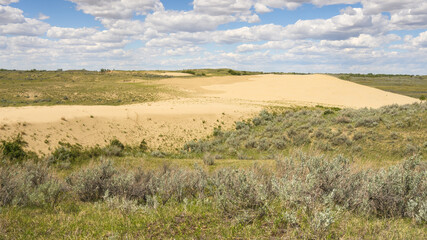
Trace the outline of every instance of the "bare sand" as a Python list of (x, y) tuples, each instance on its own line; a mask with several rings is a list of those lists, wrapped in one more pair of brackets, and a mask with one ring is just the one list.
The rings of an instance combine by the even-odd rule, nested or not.
[(116, 137), (124, 143), (137, 144), (144, 138), (152, 149), (169, 150), (182, 147), (184, 143), (190, 140), (203, 137), (211, 133), (214, 127), (221, 125), (225, 128), (231, 127), (235, 121), (248, 118), (256, 114), (264, 107), (270, 105), (288, 106), (293, 105), (322, 105), (357, 108), (366, 107), (378, 107), (391, 104), (406, 104), (415, 102), (419, 100), (340, 80), (334, 77), (323, 75), (262, 75), (258, 76), (239, 76), (192, 78), (169, 78), (158, 82), (190, 93), (188, 98), (182, 98), (165, 101), (121, 106), (57, 106), (41, 107), (37, 106), (16, 108), (12, 107), (0, 108), (0, 140), (15, 136), (20, 132), (29, 144), (29, 149), (41, 153), (51, 152), (57, 145), (58, 141), (64, 141), (74, 143), (79, 143), (85, 146), (104, 145), (110, 140)]
[(341, 80), (331, 76), (318, 74), (312, 75), (264, 75), (247, 78), (249, 81), (240, 82), (229, 84), (221, 84), (206, 86), (202, 88), (213, 91), (218, 93), (208, 95), (226, 99), (242, 99), (256, 101), (267, 101), (279, 103), (293, 103), (299, 105), (316, 105), (318, 104), (342, 107), (359, 108), (367, 107), (376, 108), (387, 105), (396, 104), (410, 104), (418, 101), (417, 99), (397, 94), (392, 93), (346, 81)]

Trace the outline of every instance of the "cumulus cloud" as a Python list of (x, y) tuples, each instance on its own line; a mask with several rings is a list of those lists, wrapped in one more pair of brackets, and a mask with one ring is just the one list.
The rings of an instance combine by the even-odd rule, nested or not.
[(9, 5), (11, 3), (15, 3), (20, 1), (18, 0), (0, 0), (0, 5)]
[(133, 14), (141, 15), (145, 15), (152, 11), (157, 11), (163, 9), (163, 4), (158, 0), (68, 0), (77, 4), (77, 9), (82, 11), (87, 14), (93, 15), (97, 18), (122, 19), (129, 19), (133, 17)]
[(11, 23), (4, 25), (0, 25), (0, 34), (18, 35), (33, 36), (39, 36), (45, 34), (48, 29), (49, 29), (50, 25), (36, 19), (26, 18), (24, 18), (24, 22), (20, 23)]
[[(296, 41), (290, 40), (285, 40), (281, 41), (270, 41), (266, 43), (262, 44), (243, 44), (238, 46), (236, 50), (239, 52), (251, 52), (261, 50), (277, 50), (277, 49), (281, 50), (285, 50), (290, 49), (297, 45)], [(299, 40), (298, 44), (304, 44), (304, 42), (300, 41)]]
[(281, 9), (285, 8), (290, 10), (294, 10), (304, 4), (310, 3), (319, 7), (327, 5), (344, 4), (353, 4), (361, 1), (359, 0), (258, 0), (255, 4), (255, 10), (260, 13), (263, 13), (272, 11), (271, 7), (272, 8), (281, 8)]
[(47, 37), (51, 38), (64, 39), (70, 39), (77, 38), (79, 39), (85, 37), (90, 36), (96, 33), (97, 31), (96, 29), (92, 28), (69, 28), (55, 27), (51, 27), (47, 32)]
[(154, 47), (161, 47), (186, 45), (214, 43), (223, 44), (230, 44), (248, 42), (280, 40), (284, 39), (283, 27), (279, 25), (269, 24), (264, 25), (260, 25), (249, 27), (244, 27), (235, 29), (219, 31), (210, 31), (190, 33), (191, 32), (182, 32), (170, 34), (166, 36), (162, 35), (158, 37), (154, 38), (147, 42), (147, 46)]
[[(193, 0), (193, 10), (184, 11), (165, 10), (160, 0), (67, 0), (76, 3), (76, 9), (95, 17), (105, 28), (99, 29), (90, 27), (76, 28), (65, 28), (51, 25), (39, 20), (46, 20), (48, 16), (41, 14), (36, 19), (25, 18), (22, 10), (7, 5), (18, 0), (0, 0), (0, 65), (10, 68), (79, 68), (98, 69), (102, 67), (129, 69), (144, 69), (162, 68), (166, 69), (208, 67), (228, 67), (251, 70), (278, 71), (331, 71), (376, 72), (375, 68), (385, 72), (425, 72), (426, 60), (422, 60), (427, 53), (427, 31), (416, 36), (408, 35), (402, 40), (400, 36), (390, 33), (395, 30), (427, 29), (427, 2), (421, 0), (270, 0)], [(363, 7), (359, 8), (348, 7), (341, 10), (339, 14), (328, 19), (300, 20), (288, 25), (272, 24), (249, 25), (244, 23), (257, 23), (263, 18), (262, 14), (284, 8), (297, 11), (302, 4), (311, 4), (319, 7), (336, 4), (350, 4), (361, 2)], [(218, 26), (234, 22), (241, 22), (239, 28), (218, 30)], [(145, 18), (134, 18), (135, 15), (145, 15)], [(125, 47), (132, 42), (132, 50)], [(414, 58), (420, 59), (416, 63), (412, 62)]]
[[(403, 44), (394, 45), (393, 47), (399, 49), (401, 49), (411, 51), (415, 51), (419, 53), (421, 52), (426, 53), (427, 51), (427, 31), (420, 33), (419, 35), (415, 37), (410, 35), (405, 36)], [(425, 58), (426, 57), (422, 58), (425, 59)]]
[(42, 13), (39, 13), (38, 19), (41, 20), (46, 20), (50, 18), (50, 17)]
[(380, 14), (374, 15), (365, 15), (362, 9), (349, 7), (340, 14), (329, 19), (299, 20), (294, 24), (289, 25), (285, 27), (285, 32), (288, 37), (294, 39), (306, 39), (310, 38), (315, 39), (322, 39), (339, 40), (357, 36), (362, 33), (373, 34), (378, 34), (387, 31), (388, 20), (386, 16)]
[(146, 17), (145, 24), (159, 31), (164, 32), (180, 32), (178, 31), (190, 32), (211, 31), (216, 29), (219, 25), (234, 21), (236, 20), (236, 17), (229, 15), (221, 15), (215, 16), (206, 14), (198, 13), (191, 11), (187, 12), (183, 11), (160, 11), (149, 15)]
[(393, 28), (398, 30), (401, 29), (418, 29), (427, 27), (427, 2), (424, 0), (362, 0), (363, 8), (364, 12), (371, 15), (386, 12), (390, 13), (391, 23)]
[(19, 35), (33, 36), (42, 35), (49, 29), (50, 25), (41, 21), (37, 20), (38, 19), (25, 18), (22, 10), (8, 6), (0, 6), (0, 34)]
[(195, 12), (198, 12), (206, 14), (215, 16), (216, 15), (227, 15), (242, 14), (246, 14), (251, 15), (251, 8), (254, 3), (250, 0), (194, 0), (193, 4)]
[(422, 48), (427, 48), (427, 31), (425, 32), (420, 33), (418, 37), (414, 38), (410, 41), (415, 46), (424, 47)]
[(369, 35), (370, 34), (362, 34), (357, 37), (352, 37), (348, 39), (342, 40), (337, 40), (333, 41), (323, 40), (320, 41), (320, 46), (324, 46), (340, 48), (376, 48), (384, 45), (394, 41), (398, 41), (402, 39), (398, 36), (394, 34), (390, 34), (382, 36), (377, 36), (377, 37)]
[(23, 48), (28, 49), (32, 49), (37, 48), (35, 49), (45, 48), (49, 48), (53, 42), (47, 39), (43, 39), (38, 37), (26, 36), (18, 36), (16, 37), (12, 37), (8, 38), (8, 45), (16, 49), (21, 49)]
[(12, 23), (21, 23), (25, 22), (24, 16), (23, 15), (23, 11), (19, 9), (8, 6), (1, 6), (0, 4), (0, 25), (2, 25)]

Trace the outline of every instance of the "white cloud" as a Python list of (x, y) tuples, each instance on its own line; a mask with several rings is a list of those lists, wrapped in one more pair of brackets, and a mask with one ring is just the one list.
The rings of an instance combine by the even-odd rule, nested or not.
[(20, 23), (11, 23), (4, 25), (0, 25), (0, 34), (18, 35), (31, 36), (39, 36), (45, 34), (48, 29), (49, 29), (50, 25), (36, 19), (26, 18), (24, 18), (24, 22)]
[(0, 6), (0, 34), (18, 35), (33, 36), (42, 35), (49, 29), (50, 25), (41, 21), (37, 20), (38, 19), (25, 18), (22, 10), (8, 6)]
[(362, 33), (373, 34), (378, 34), (387, 31), (388, 20), (385, 16), (380, 14), (374, 15), (365, 15), (362, 9), (358, 8), (351, 8), (349, 7), (340, 14), (329, 19), (299, 20), (294, 24), (286, 26), (284, 31), (288, 38), (297, 39), (305, 39), (309, 38), (316, 39), (327, 39), (334, 40), (345, 39), (357, 36)]
[(227, 15), (240, 15), (242, 14), (251, 15), (251, 8), (253, 4), (253, 0), (194, 0), (193, 4), (195, 12), (202, 13), (214, 16)]
[(423, 48), (427, 48), (427, 31), (425, 32), (420, 33), (418, 37), (415, 38), (411, 41), (414, 46), (423, 47)]
[[(403, 44), (394, 45), (393, 47), (399, 49), (403, 49), (409, 51), (414, 51), (419, 52), (417, 53), (423, 52), (427, 54), (427, 31), (421, 33), (416, 37), (414, 37), (410, 35), (405, 36)], [(425, 59), (425, 57), (422, 58)], [(419, 60), (421, 59), (416, 59)]]
[[(229, 67), (246, 70), (318, 72), (355, 72), (426, 73), (427, 35), (427, 2), (423, 0), (404, 1), (388, 0), (218, 0), (197, 0), (193, 2), (194, 9), (187, 11), (164, 10), (161, 0), (68, 0), (76, 3), (76, 9), (92, 15), (103, 24), (104, 30), (88, 27), (84, 28), (64, 28), (47, 24), (40, 20), (47, 19), (45, 15), (40, 14), (37, 19), (25, 18), (22, 10), (5, 5), (15, 1), (0, 0), (0, 66), (10, 68), (39, 68), (43, 69), (70, 68), (98, 69), (102, 67), (121, 69), (167, 69), (209, 67)], [(220, 25), (235, 22), (253, 23), (262, 20), (263, 14), (279, 8), (285, 8), (297, 11), (302, 4), (312, 4), (319, 7), (326, 5), (355, 3), (362, 2), (363, 8), (344, 8), (339, 14), (328, 19), (300, 20), (291, 25), (268, 24), (245, 26), (233, 29), (217, 30)], [(416, 36), (408, 36), (402, 39), (390, 31), (422, 28), (424, 32)], [(145, 20), (135, 19), (134, 15), (146, 15)], [(131, 43), (132, 50), (128, 50), (125, 46)]]
[(202, 44), (211, 43), (228, 44), (248, 42), (282, 40), (285, 38), (283, 26), (271, 24), (267, 24), (265, 25), (261, 25), (249, 27), (244, 27), (235, 29), (219, 31), (211, 31), (190, 33), (188, 32), (182, 32), (170, 34), (166, 36), (165, 35), (161, 35), (156, 38), (154, 38), (147, 42), (147, 46), (154, 47), (164, 47), (174, 45), (185, 45)]
[(378, 14), (384, 12), (389, 12), (391, 17), (391, 27), (398, 30), (401, 29), (419, 29), (427, 27), (427, 2), (424, 0), (362, 0), (363, 8), (364, 12), (369, 15)]
[(187, 56), (190, 54), (200, 53), (202, 50), (202, 48), (198, 47), (193, 47), (186, 46), (182, 47), (174, 48), (166, 50), (164, 55), (167, 56), (182, 56), (186, 55)]
[(178, 31), (190, 32), (211, 31), (216, 29), (219, 25), (234, 21), (236, 20), (236, 17), (228, 15), (221, 15), (215, 16), (199, 13), (192, 11), (187, 12), (183, 11), (161, 11), (148, 15), (146, 18), (145, 24), (158, 31), (163, 32), (180, 32)]
[(90, 36), (96, 33), (97, 31), (96, 29), (92, 28), (67, 28), (55, 27), (51, 27), (47, 32), (47, 37), (51, 38), (64, 39), (70, 39), (77, 38), (79, 39), (85, 37)]
[(265, 13), (271, 12), (274, 11), (267, 6), (261, 3), (257, 3), (254, 5), (255, 11), (258, 13), (262, 13), (260, 14)]
[(0, 5), (9, 5), (11, 3), (16, 3), (20, 1), (18, 0), (0, 0)]
[(367, 34), (361, 34), (360, 36), (356, 37), (352, 37), (348, 39), (344, 40), (337, 40), (333, 41), (323, 40), (320, 41), (320, 46), (324, 46), (338, 48), (375, 48), (383, 46), (391, 42), (400, 40), (402, 39), (398, 36), (394, 34), (390, 34), (388, 35), (375, 37)]
[(259, 13), (263, 13), (271, 11), (271, 8), (279, 8), (281, 9), (286, 8), (290, 10), (294, 10), (301, 6), (302, 4), (309, 3), (314, 5), (320, 7), (328, 5), (343, 4), (352, 4), (360, 2), (362, 0), (258, 0), (255, 5), (255, 10)]
[(52, 41), (51, 41), (47, 39), (43, 39), (38, 37), (22, 36), (18, 36), (16, 37), (12, 37), (8, 38), (8, 46), (10, 46), (15, 49), (33, 49), (48, 48), (52, 46)]
[(0, 25), (2, 25), (12, 23), (21, 23), (25, 22), (24, 16), (23, 15), (23, 11), (19, 9), (8, 6), (1, 6), (0, 4)]
[(38, 19), (41, 20), (46, 20), (50, 18), (50, 17), (42, 13), (39, 13)]
[(129, 19), (133, 17), (133, 14), (141, 15), (145, 15), (152, 11), (163, 10), (163, 6), (160, 0), (67, 0), (77, 4), (77, 9), (82, 11), (87, 14), (93, 15), (97, 18), (122, 19)]
[[(291, 40), (285, 40), (281, 41), (270, 41), (266, 43), (262, 44), (243, 44), (238, 46), (236, 50), (239, 52), (251, 52), (261, 50), (276, 50), (278, 49), (283, 50), (287, 50), (292, 48), (298, 44), (295, 41)], [(298, 42), (299, 45), (304, 44), (302, 40)]]

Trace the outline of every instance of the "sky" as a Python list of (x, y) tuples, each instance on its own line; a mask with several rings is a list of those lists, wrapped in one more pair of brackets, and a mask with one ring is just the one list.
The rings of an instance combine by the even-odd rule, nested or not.
[(45, 70), (68, 69), (98, 70), (102, 68), (122, 70), (174, 70), (200, 68), (226, 68), (270, 72), (341, 73), (427, 74), (427, 0), (193, 0), (0, 0), (0, 69), (41, 69)]

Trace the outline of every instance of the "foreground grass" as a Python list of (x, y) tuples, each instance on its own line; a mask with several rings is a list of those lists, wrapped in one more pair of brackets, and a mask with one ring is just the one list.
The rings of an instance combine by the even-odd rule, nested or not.
[[(183, 169), (179, 167), (150, 171), (138, 176), (139, 171), (120, 169), (106, 163), (84, 166), (63, 178), (67, 186), (57, 196), (54, 183), (64, 181), (54, 177), (55, 169), (31, 164), (2, 171), (0, 197), (0, 239), (34, 239), (81, 238), (98, 239), (102, 238), (155, 239), (171, 238), (186, 239), (190, 238), (227, 239), (291, 238), (314, 239), (426, 239), (425, 209), (413, 203), (425, 204), (427, 186), (421, 181), (425, 176), (426, 165), (413, 159), (400, 166), (366, 174), (374, 174), (368, 184), (359, 181), (359, 173), (353, 173), (341, 158), (332, 161), (306, 156), (296, 156), (276, 162), (275, 168), (254, 166), (245, 170), (218, 169), (207, 176), (197, 167)], [(358, 205), (360, 200), (366, 206), (361, 209)], [(406, 201), (416, 207), (406, 208)], [(11, 196), (14, 204), (7, 204)], [(15, 178), (7, 178), (16, 172)], [(99, 191), (99, 195), (92, 194)]]
[[(186, 203), (172, 203), (153, 209), (145, 208), (137, 209), (131, 212), (117, 208), (113, 208), (107, 203), (87, 203), (73, 202), (63, 203), (54, 209), (40, 209), (13, 207), (3, 208), (0, 214), (0, 239), (60, 239), (64, 238), (75, 239), (167, 239), (171, 238), (178, 239), (263, 239), (268, 238), (297, 239), (322, 238), (322, 236), (317, 236), (308, 228), (298, 229), (287, 224), (282, 215), (287, 209), (277, 209), (276, 214), (247, 224), (242, 220), (224, 217), (213, 204), (196, 201), (190, 201)], [(425, 226), (414, 224), (408, 219), (388, 218), (383, 219), (355, 214), (344, 210), (340, 216), (323, 237), (333, 239), (423, 239), (427, 238)]]
[(427, 98), (427, 76), (401, 75), (370, 74), (332, 74), (341, 79), (372, 87), (391, 92), (416, 98)]

